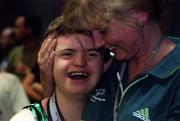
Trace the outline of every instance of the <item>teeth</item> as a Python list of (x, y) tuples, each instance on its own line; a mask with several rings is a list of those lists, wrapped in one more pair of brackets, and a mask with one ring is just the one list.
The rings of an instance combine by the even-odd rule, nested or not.
[(110, 55), (112, 56), (116, 55), (112, 52), (110, 52)]
[(112, 50), (117, 46), (111, 46), (107, 48), (110, 50)]
[(74, 72), (76, 73), (72, 73), (69, 75), (74, 76), (87, 76), (87, 73), (81, 72)]

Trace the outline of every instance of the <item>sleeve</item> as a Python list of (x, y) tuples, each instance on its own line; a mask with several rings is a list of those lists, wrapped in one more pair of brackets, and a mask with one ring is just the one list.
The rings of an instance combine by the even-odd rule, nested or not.
[(9, 90), (12, 91), (8, 94), (10, 94), (11, 104), (12, 102), (12, 107), (15, 113), (22, 109), (23, 107), (30, 104), (26, 94), (25, 93), (24, 89), (23, 88), (21, 82), (20, 84), (20, 80), (15, 76), (13, 75), (12, 74), (11, 79), (10, 81), (12, 82), (10, 86), (11, 89)]
[(179, 89), (178, 96), (175, 103), (174, 102), (173, 107), (168, 117), (168, 120), (166, 121), (180, 121), (180, 91)]
[(15, 115), (9, 120), (11, 121), (36, 121), (34, 117), (32, 112), (31, 111), (27, 109), (24, 109), (22, 110)]
[(174, 97), (170, 112), (168, 116), (168, 117), (167, 121), (180, 121), (180, 73), (178, 73), (178, 75), (176, 79), (177, 84), (176, 82), (175, 84), (176, 86), (174, 87), (176, 87), (174, 95)]

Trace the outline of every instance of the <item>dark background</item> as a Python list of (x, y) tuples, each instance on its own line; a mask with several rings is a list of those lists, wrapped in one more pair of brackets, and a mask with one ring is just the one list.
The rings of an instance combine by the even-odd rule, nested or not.
[[(44, 31), (47, 26), (49, 22), (57, 16), (60, 15), (63, 9), (63, 6), (64, 0), (0, 0), (0, 31), (5, 27), (9, 25), (13, 25), (16, 16), (22, 13), (27, 12), (32, 13), (40, 17), (43, 23), (43, 28), (42, 32)], [(165, 19), (164, 17), (165, 22), (162, 22), (165, 24), (163, 24), (165, 32), (169, 35), (180, 36), (180, 0), (175, 0), (175, 1), (172, 6), (171, 14), (167, 15)]]
[(15, 24), (14, 23), (15, 18), (19, 15), (23, 14), (24, 13), (32, 13), (39, 17), (42, 21), (43, 27), (43, 32), (47, 26), (49, 22), (57, 16), (60, 15), (63, 8), (62, 6), (63, 6), (64, 1), (62, 0), (0, 0), (0, 31), (5, 27), (11, 25)]

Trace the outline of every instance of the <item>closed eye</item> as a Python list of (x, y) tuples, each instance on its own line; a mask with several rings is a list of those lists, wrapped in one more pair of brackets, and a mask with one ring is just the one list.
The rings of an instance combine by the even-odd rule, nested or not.
[(65, 52), (61, 53), (61, 56), (72, 56), (74, 54), (71, 52)]
[(92, 50), (87, 51), (87, 54), (89, 59), (93, 59), (97, 58), (101, 56), (100, 51), (94, 49)]
[(67, 49), (67, 50), (58, 51), (56, 52), (56, 56), (65, 58), (69, 58), (73, 56), (75, 53), (75, 51), (71, 49)]
[(92, 57), (96, 57), (99, 56), (99, 53), (97, 52), (88, 52), (88, 56)]

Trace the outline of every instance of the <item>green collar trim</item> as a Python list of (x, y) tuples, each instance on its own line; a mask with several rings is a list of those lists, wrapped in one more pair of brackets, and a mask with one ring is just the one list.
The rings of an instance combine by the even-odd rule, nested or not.
[[(149, 71), (149, 75), (150, 74), (158, 78), (159, 78), (163, 79), (168, 77), (172, 75), (178, 70), (180, 70), (180, 43), (177, 42), (178, 41), (180, 42), (180, 38), (175, 38), (177, 39), (172, 41), (176, 43), (176, 46), (173, 51), (169, 53), (165, 58), (160, 61), (160, 63), (156, 66), (157, 67)], [(169, 39), (175, 39), (173, 38), (169, 37), (171, 38)]]

